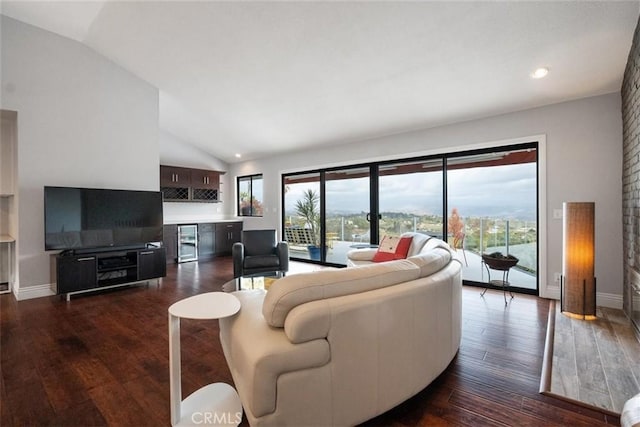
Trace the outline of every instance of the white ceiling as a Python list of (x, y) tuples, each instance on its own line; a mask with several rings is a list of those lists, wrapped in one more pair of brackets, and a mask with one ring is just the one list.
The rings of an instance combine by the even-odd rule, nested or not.
[[(245, 160), (321, 144), (338, 144), (372, 137), (478, 118), (620, 90), (622, 78), (640, 8), (639, 1), (571, 2), (548, 1), (534, 2), (366, 2), (255, 2), (117, 1), (61, 2), (1, 1), (3, 14), (84, 43), (160, 89), (160, 127), (227, 162), (236, 162), (235, 153), (242, 153)], [(539, 66), (549, 67), (548, 77), (533, 81), (528, 75)]]

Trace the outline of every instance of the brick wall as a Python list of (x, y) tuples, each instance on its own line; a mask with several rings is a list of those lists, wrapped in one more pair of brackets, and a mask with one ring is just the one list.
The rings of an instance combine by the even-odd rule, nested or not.
[(623, 232), (624, 262), (624, 281), (623, 294), (625, 311), (630, 315), (630, 276), (629, 269), (634, 268), (640, 272), (640, 29), (637, 25), (625, 71), (621, 90), (622, 104), (623, 138)]

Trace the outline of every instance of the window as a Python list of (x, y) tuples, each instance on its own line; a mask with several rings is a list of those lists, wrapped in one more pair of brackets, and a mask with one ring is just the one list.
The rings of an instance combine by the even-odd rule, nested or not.
[(263, 197), (263, 180), (262, 173), (258, 175), (243, 176), (237, 178), (238, 200), (238, 216), (263, 216), (263, 207), (262, 203)]

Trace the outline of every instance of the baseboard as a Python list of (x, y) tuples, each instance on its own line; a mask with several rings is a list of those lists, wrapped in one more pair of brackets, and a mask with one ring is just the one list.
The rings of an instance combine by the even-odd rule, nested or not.
[(597, 292), (596, 296), (597, 300), (597, 306), (600, 306), (617, 309), (623, 309), (623, 296), (620, 294), (614, 294)]
[(47, 284), (31, 286), (23, 288), (14, 289), (14, 294), (15, 298), (19, 301), (36, 298), (46, 297), (55, 295), (57, 293), (51, 288), (55, 285)]
[[(597, 292), (596, 295), (596, 301), (597, 306), (608, 307), (606, 308), (623, 309), (623, 296), (620, 294), (613, 294), (609, 293)], [(546, 298), (558, 300), (560, 299), (560, 286), (550, 286), (546, 288), (545, 296)]]

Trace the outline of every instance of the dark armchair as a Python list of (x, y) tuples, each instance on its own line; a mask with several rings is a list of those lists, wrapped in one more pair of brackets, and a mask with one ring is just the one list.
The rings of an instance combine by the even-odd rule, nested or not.
[(281, 273), (283, 277), (288, 270), (289, 260), (289, 255), (288, 244), (285, 242), (276, 242), (276, 230), (242, 230), (242, 242), (235, 243), (232, 248), (232, 252), (234, 271), (234, 278), (236, 278), (264, 273)]

